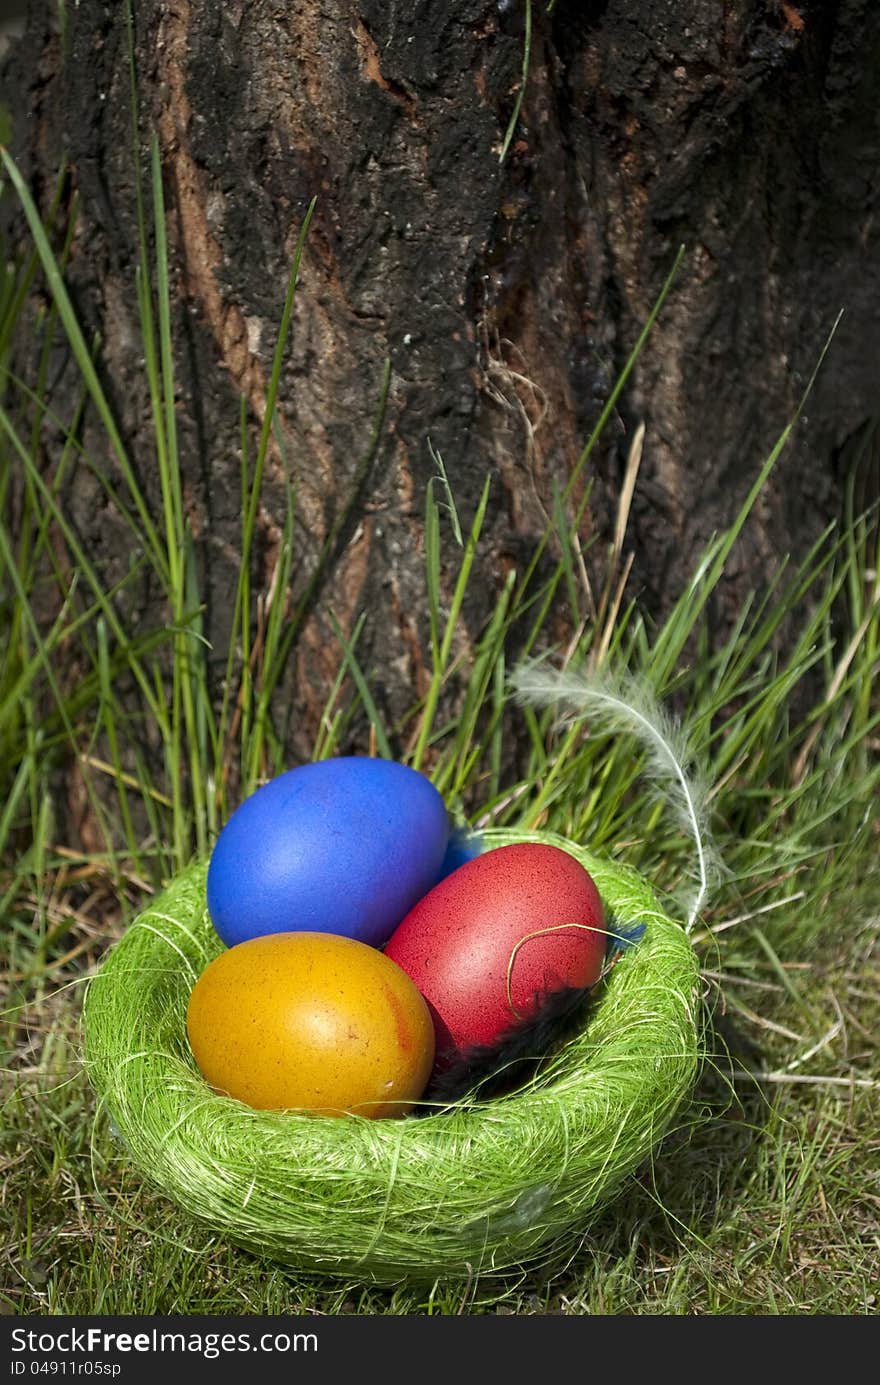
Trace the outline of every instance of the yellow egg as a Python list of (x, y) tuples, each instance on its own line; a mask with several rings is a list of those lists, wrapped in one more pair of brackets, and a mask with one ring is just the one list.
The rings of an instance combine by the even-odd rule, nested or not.
[(378, 950), (353, 939), (328, 933), (298, 932), (259, 936), (228, 949), (211, 962), (196, 982), (188, 1004), (187, 1031), (192, 1051), (202, 1075), (214, 1089), (260, 1109), (304, 1109), (338, 1115), (348, 1112), (373, 1118), (405, 1115), (423, 1093), (433, 1066), (434, 1028), (426, 1002), (404, 971)]

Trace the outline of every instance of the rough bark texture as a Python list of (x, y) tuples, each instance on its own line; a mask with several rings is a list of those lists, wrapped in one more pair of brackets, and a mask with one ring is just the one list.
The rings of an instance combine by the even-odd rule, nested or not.
[[(596, 457), (586, 535), (608, 539), (633, 426), (646, 421), (646, 447), (627, 540), (636, 553), (630, 590), (658, 613), (680, 589), (706, 536), (728, 522), (796, 404), (839, 309), (846, 313), (806, 413), (727, 572), (718, 614), (722, 621), (787, 551), (801, 555), (842, 505), (842, 458), (877, 411), (880, 350), (877, 75), (880, 70), (880, 7), (868, 0), (742, 1), (608, 0), (535, 3), (530, 75), (515, 143), (503, 166), (497, 156), (521, 76), (524, 5), (513, 0), (389, 3), (385, 0), (228, 0), (221, 4), (135, 0), (142, 126), (157, 130), (165, 168), (187, 507), (201, 554), (209, 633), (218, 651), (225, 648), (239, 545), (238, 397), (261, 419), (291, 253), (310, 198), (317, 195), (280, 397), (286, 454), (296, 479), (299, 514), (294, 592), (303, 590), (334, 525), (338, 538), (290, 668), (295, 750), (305, 750), (339, 658), (327, 611), (348, 628), (361, 609), (370, 612), (361, 653), (391, 716), (424, 687), (426, 652), (421, 527), (431, 441), (443, 457), (463, 516), (470, 515), (488, 469), (495, 471), (490, 520), (466, 617), (475, 636), (511, 565), (521, 568), (650, 309), (681, 242), (688, 254), (672, 295)], [(44, 203), (62, 155), (70, 162), (80, 202), (69, 275), (84, 323), (101, 333), (103, 376), (148, 487), (153, 469), (133, 286), (136, 244), (124, 6), (84, 0), (67, 8), (67, 38), (53, 31), (44, 5), (33, 5), (27, 34), (7, 58), (4, 83), (15, 115), (13, 150)], [(79, 524), (110, 575), (127, 562), (128, 536), (80, 472), (75, 495)], [(266, 581), (277, 558), (284, 490), (277, 452), (266, 480), (258, 557)], [(394, 370), (383, 441), (369, 475), (360, 474), (387, 356)]]

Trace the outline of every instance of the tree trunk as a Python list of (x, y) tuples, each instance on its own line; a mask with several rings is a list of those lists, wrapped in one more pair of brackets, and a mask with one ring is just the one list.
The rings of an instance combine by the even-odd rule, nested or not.
[[(880, 356), (877, 79), (880, 68), (880, 7), (867, 0), (711, 0), (692, 6), (672, 0), (534, 0), (528, 84), (508, 158), (498, 158), (522, 77), (525, 5), (522, 0), (302, 3), (134, 0), (141, 131), (156, 130), (164, 166), (186, 506), (201, 558), (208, 636), (225, 651), (240, 547), (239, 398), (261, 420), (291, 255), (310, 199), (316, 197), (279, 398), (283, 451), (272, 451), (259, 518), (261, 581), (268, 584), (278, 555), (286, 464), (296, 484), (298, 525), (292, 600), (314, 583), (310, 613), (294, 648), (290, 677), (294, 753), (306, 751), (341, 655), (329, 613), (348, 631), (360, 611), (370, 613), (359, 651), (392, 722), (425, 687), (427, 646), (421, 524), (433, 446), (442, 456), (464, 520), (472, 515), (486, 474), (493, 473), (488, 525), (465, 615), (475, 639), (511, 567), (522, 571), (682, 244), (686, 257), (666, 306), (591, 463), (583, 539), (597, 539), (587, 558), (601, 571), (634, 428), (644, 420), (647, 438), (626, 541), (636, 556), (628, 590), (657, 614), (678, 594), (706, 537), (731, 521), (770, 446), (792, 414), (838, 311), (846, 313), (793, 441), (780, 461), (721, 587), (721, 622), (788, 552), (801, 555), (842, 506), (842, 458), (876, 413)], [(84, 325), (100, 333), (102, 376), (147, 488), (156, 490), (134, 289), (137, 243), (124, 5), (84, 0), (66, 8), (66, 32), (53, 29), (54, 7), (33, 4), (27, 33), (7, 57), (4, 87), (13, 115), (13, 151), (45, 207), (61, 156), (69, 162), (80, 202), (68, 273)], [(111, 575), (126, 564), (130, 539), (82, 470), (75, 493), (79, 526)], [(392, 365), (389, 401), (375, 461), (363, 469), (387, 357)], [(69, 372), (56, 387), (73, 398), (76, 384)]]

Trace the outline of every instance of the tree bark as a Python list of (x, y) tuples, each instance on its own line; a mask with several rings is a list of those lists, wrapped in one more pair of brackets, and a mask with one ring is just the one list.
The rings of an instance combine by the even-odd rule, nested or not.
[[(142, 132), (157, 131), (165, 178), (186, 505), (200, 554), (208, 636), (221, 655), (227, 645), (240, 542), (238, 400), (261, 420), (292, 250), (310, 199), (317, 196), (279, 398), (283, 454), (272, 452), (259, 519), (260, 581), (269, 584), (278, 554), (287, 465), (298, 493), (293, 602), (313, 580), (325, 540), (334, 539), (289, 669), (293, 753), (305, 753), (341, 656), (328, 614), (349, 631), (360, 610), (370, 614), (359, 651), (392, 723), (425, 688), (427, 647), (421, 523), (433, 445), (442, 456), (464, 521), (473, 513), (486, 473), (494, 475), (488, 526), (464, 615), (475, 640), (511, 566), (522, 571), (682, 243), (686, 258), (664, 310), (592, 461), (583, 536), (595, 575), (611, 538), (626, 455), (638, 422), (647, 425), (644, 454), (626, 543), (636, 555), (628, 591), (658, 616), (680, 591), (707, 536), (729, 523), (802, 393), (837, 313), (845, 314), (802, 419), (727, 570), (716, 614), (722, 625), (786, 553), (801, 556), (842, 507), (845, 458), (877, 415), (880, 279), (876, 86), (880, 69), (880, 8), (868, 0), (680, 4), (677, 0), (535, 1), (529, 73), (519, 123), (506, 161), (498, 155), (521, 81), (525, 5), (518, 0), (300, 2), (135, 0), (135, 35)], [(124, 6), (81, 0), (58, 32), (45, 5), (33, 4), (27, 33), (5, 61), (15, 155), (45, 206), (60, 158), (68, 160), (80, 202), (68, 274), (85, 327), (100, 332), (102, 375), (147, 489), (156, 489), (134, 288), (137, 243)], [(127, 563), (129, 535), (81, 470), (74, 499), (79, 526), (110, 577)], [(362, 469), (387, 357), (393, 372), (385, 424), (372, 468)], [(70, 371), (56, 387), (74, 397)]]

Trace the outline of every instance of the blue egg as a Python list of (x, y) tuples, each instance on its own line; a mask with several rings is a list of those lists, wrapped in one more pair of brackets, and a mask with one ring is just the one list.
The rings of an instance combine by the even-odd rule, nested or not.
[(379, 948), (411, 909), (437, 881), (447, 846), (449, 823), (442, 797), (424, 775), (397, 762), (367, 757), (339, 757), (292, 769), (264, 785), (239, 806), (220, 833), (211, 856), (207, 879), (207, 906), (218, 936), (230, 947), (251, 938), (272, 933), (303, 930), (341, 934)]

